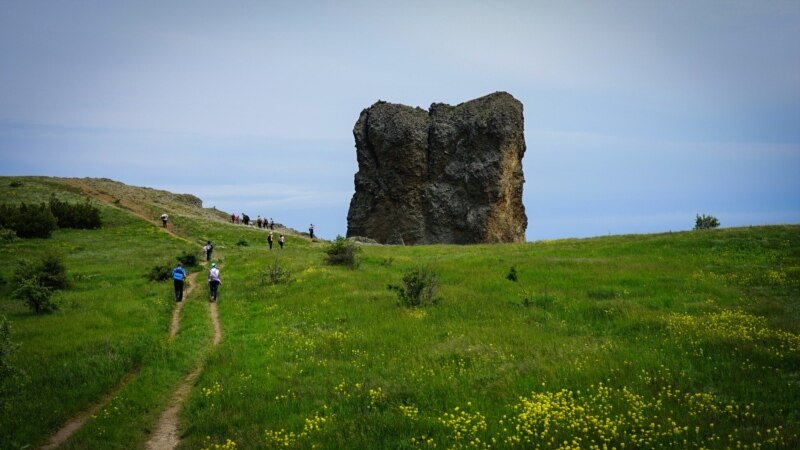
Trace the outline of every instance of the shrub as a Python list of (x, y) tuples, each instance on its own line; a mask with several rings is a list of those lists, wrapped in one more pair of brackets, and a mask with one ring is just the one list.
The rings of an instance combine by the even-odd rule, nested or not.
[(39, 279), (40, 284), (53, 290), (66, 289), (69, 284), (65, 266), (61, 257), (53, 253), (48, 253), (37, 263), (34, 269)]
[(49, 300), (54, 291), (67, 288), (69, 284), (65, 266), (61, 257), (52, 253), (44, 255), (40, 261), (32, 262), (24, 260), (20, 261), (14, 274), (14, 283), (15, 289), (13, 293), (14, 297), (25, 301), (29, 308), (38, 314), (49, 312), (56, 309), (56, 305)]
[(36, 276), (24, 279), (19, 282), (13, 294), (15, 298), (24, 300), (27, 305), (34, 313), (39, 314), (47, 313), (57, 309), (56, 305), (49, 300), (53, 290), (41, 284)]
[(716, 217), (708, 215), (703, 214), (702, 216), (698, 214), (696, 217), (696, 221), (694, 229), (697, 230), (716, 228), (720, 226), (720, 222)]
[(17, 236), (15, 230), (0, 227), (0, 242), (7, 243), (7, 242), (11, 242), (16, 239)]
[(151, 281), (164, 281), (170, 279), (172, 275), (172, 271), (173, 267), (168, 263), (161, 263), (163, 264), (158, 264), (152, 267), (148, 273), (147, 278)]
[(279, 259), (275, 259), (262, 273), (262, 284), (267, 285), (286, 284), (292, 282), (292, 272), (290, 269), (283, 266)]
[(353, 268), (358, 266), (356, 255), (360, 250), (355, 243), (339, 235), (336, 238), (325, 250), (326, 255), (326, 262), (331, 265), (344, 265)]
[(198, 265), (198, 259), (196, 254), (192, 252), (187, 252), (175, 258), (186, 267), (194, 267)]
[(510, 269), (510, 270), (506, 277), (507, 280), (515, 282), (517, 281), (517, 274), (516, 270), (514, 266), (513, 265)]
[(40, 260), (36, 261), (20, 260), (14, 274), (14, 281), (15, 285), (19, 285), (25, 280), (36, 278), (41, 285), (53, 290), (66, 289), (69, 284), (65, 266), (62, 257), (54, 253), (46, 253)]
[(35, 205), (28, 205), (23, 203), (18, 206), (10, 205), (0, 205), (0, 228), (12, 229), (18, 237), (25, 238), (49, 238), (51, 234), (57, 227), (57, 222), (55, 217), (50, 210), (45, 204)]
[(439, 278), (437, 273), (425, 266), (419, 266), (404, 274), (403, 279), (404, 286), (387, 285), (387, 288), (396, 292), (398, 296), (398, 303), (402, 306), (412, 307), (425, 306), (436, 302), (435, 294), (439, 286)]
[(52, 195), (49, 201), (49, 206), (51, 211), (57, 220), (58, 227), (63, 228), (86, 229), (96, 229), (101, 227), (100, 211), (90, 203), (88, 198), (82, 203), (70, 203), (63, 201)]
[(9, 186), (13, 188), (21, 187), (23, 184), (22, 182), (18, 180), (13, 180), (15, 181), (10, 182)]
[(249, 246), (249, 244), (244, 238), (240, 238), (237, 242), (236, 245), (239, 246)]

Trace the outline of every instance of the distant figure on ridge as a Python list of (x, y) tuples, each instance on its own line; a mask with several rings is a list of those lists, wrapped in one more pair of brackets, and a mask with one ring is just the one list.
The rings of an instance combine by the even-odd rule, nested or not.
[(186, 272), (183, 268), (181, 263), (179, 262), (175, 268), (173, 269), (172, 276), (174, 284), (175, 298), (176, 303), (182, 301), (184, 285), (184, 281), (186, 277)]
[(244, 213), (242, 213), (242, 221), (244, 225), (249, 225), (249, 216)]
[(161, 215), (162, 225), (165, 229), (167, 226), (168, 219), (168, 215), (165, 213), (164, 213)]
[(280, 248), (283, 249), (285, 241), (284, 235), (281, 234), (279, 237), (279, 240), (278, 240)]
[(257, 216), (257, 221), (256, 221), (258, 229), (262, 228), (263, 221), (260, 215)]
[(315, 227), (314, 227), (313, 223), (312, 223), (309, 228), (309, 234), (311, 239), (313, 240), (315, 236), (314, 235), (314, 231)]
[(273, 245), (273, 233), (274, 232), (270, 231), (267, 239), (270, 251), (272, 249)]
[(213, 246), (209, 240), (205, 246), (203, 248), (206, 254), (206, 261), (210, 261), (213, 249)]
[(231, 223), (235, 224), (236, 222), (236, 216), (235, 214), (231, 214)]
[(271, 217), (270, 220), (269, 226), (271, 230), (274, 230), (274, 221)]
[(220, 272), (217, 267), (216, 263), (212, 263), (210, 271), (209, 270), (208, 280), (210, 291), (210, 302), (217, 302), (218, 288), (221, 283)]

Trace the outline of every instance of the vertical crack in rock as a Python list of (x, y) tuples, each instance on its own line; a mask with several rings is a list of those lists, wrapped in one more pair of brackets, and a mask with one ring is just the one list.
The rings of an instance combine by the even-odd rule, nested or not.
[(421, 109), (380, 101), (363, 111), (353, 130), (359, 167), (355, 177), (355, 190), (348, 214), (348, 236), (365, 236), (382, 243), (399, 244), (523, 242), (527, 223), (522, 197), (524, 178), (521, 161), (525, 151), (523, 105), (506, 92), (498, 92), (456, 106), (434, 103), (427, 112)]

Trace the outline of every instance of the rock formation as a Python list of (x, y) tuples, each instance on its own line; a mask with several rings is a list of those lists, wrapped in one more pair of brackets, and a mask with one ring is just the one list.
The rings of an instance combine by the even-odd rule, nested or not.
[(523, 175), (521, 161), (526, 148), (523, 131), (523, 105), (508, 93), (499, 92), (455, 106), (435, 103), (427, 110), (380, 101), (362, 111), (354, 129), (359, 169), (355, 176), (355, 193), (350, 204), (347, 235), (369, 237), (381, 243), (402, 244), (524, 242), (527, 219), (522, 201)]

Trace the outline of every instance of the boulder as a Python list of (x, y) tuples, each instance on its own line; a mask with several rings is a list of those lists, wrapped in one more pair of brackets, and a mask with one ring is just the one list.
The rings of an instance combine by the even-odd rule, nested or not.
[(527, 219), (522, 202), (523, 174), (521, 161), (526, 149), (523, 130), (523, 105), (508, 93), (498, 92), (456, 106), (434, 103), (428, 110), (380, 101), (363, 110), (353, 130), (359, 169), (355, 176), (355, 191), (348, 214), (348, 236), (365, 236), (385, 244), (404, 244), (524, 242)]

